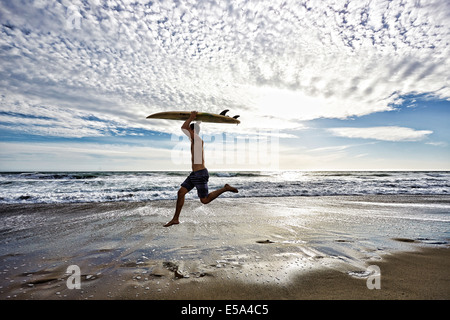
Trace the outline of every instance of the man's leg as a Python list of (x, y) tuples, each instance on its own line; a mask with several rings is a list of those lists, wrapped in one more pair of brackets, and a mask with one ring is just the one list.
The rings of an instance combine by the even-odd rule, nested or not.
[(179, 224), (179, 216), (181, 212), (181, 210), (184, 204), (185, 199), (185, 195), (190, 191), (184, 187), (180, 187), (179, 192), (178, 190), (177, 197), (176, 208), (174, 216), (171, 221), (164, 225), (164, 227), (168, 227), (175, 224)]
[(225, 184), (225, 186), (208, 194), (208, 196), (203, 198), (200, 198), (200, 200), (203, 204), (207, 204), (214, 200), (215, 199), (220, 195), (225, 192), (229, 191), (230, 192), (238, 193), (238, 189), (235, 188), (227, 184)]

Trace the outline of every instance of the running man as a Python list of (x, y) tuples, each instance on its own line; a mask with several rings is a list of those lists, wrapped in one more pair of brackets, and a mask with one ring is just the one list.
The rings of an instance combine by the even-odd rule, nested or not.
[(231, 192), (238, 193), (237, 189), (227, 184), (223, 187), (208, 194), (208, 187), (209, 173), (205, 166), (203, 145), (203, 141), (199, 135), (200, 128), (198, 124), (190, 123), (197, 117), (197, 111), (192, 111), (190, 116), (184, 123), (181, 128), (183, 132), (190, 138), (191, 144), (191, 151), (192, 171), (183, 183), (178, 191), (177, 196), (176, 208), (175, 213), (171, 221), (164, 225), (165, 228), (175, 224), (179, 224), (179, 216), (185, 200), (185, 195), (195, 187), (196, 187), (198, 196), (203, 204), (208, 204), (224, 192)]

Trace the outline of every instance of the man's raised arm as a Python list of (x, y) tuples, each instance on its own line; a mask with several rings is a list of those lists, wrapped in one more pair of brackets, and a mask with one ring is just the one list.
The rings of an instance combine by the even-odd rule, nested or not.
[(193, 136), (191, 137), (191, 133), (190, 124), (196, 117), (198, 113), (197, 111), (192, 111), (189, 117), (183, 124), (181, 128), (182, 130), (189, 138), (193, 138)]

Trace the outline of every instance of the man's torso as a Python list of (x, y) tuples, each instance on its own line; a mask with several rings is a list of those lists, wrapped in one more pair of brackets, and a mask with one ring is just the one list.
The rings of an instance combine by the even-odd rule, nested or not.
[(201, 170), (206, 168), (204, 159), (203, 140), (197, 135), (195, 135), (194, 139), (191, 139), (191, 153), (192, 171), (196, 171)]

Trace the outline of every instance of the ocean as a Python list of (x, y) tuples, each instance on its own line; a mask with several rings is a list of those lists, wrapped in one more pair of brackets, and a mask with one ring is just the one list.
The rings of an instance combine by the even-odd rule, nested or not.
[[(335, 171), (287, 171), (265, 172), (252, 171), (240, 172), (218, 172), (210, 171), (209, 187), (211, 191), (227, 183), (240, 189), (238, 194), (226, 193), (220, 197), (275, 197), (298, 196), (334, 196), (357, 195), (449, 195), (450, 187), (450, 172), (430, 171), (423, 172), (411, 171)], [(176, 200), (177, 191), (189, 172), (177, 171), (147, 171), (143, 172), (0, 172), (0, 204), (51, 203), (72, 203), (128, 201)], [(185, 198), (196, 199), (196, 193), (194, 189)]]

